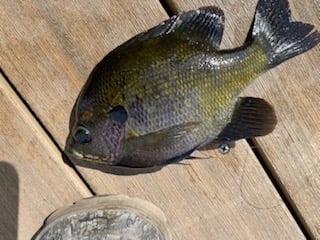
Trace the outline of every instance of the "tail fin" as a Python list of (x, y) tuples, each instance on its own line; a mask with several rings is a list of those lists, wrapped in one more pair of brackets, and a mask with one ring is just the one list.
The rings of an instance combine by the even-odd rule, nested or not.
[(256, 11), (254, 20), (247, 38), (247, 41), (258, 40), (265, 49), (266, 53), (269, 58), (269, 62), (268, 63), (270, 68), (274, 67), (279, 64), (288, 59), (305, 52), (314, 47), (320, 42), (320, 33), (314, 29), (314, 26), (309, 24), (295, 21), (291, 18), (291, 12), (289, 8), (289, 4), (287, 0), (259, 0)]

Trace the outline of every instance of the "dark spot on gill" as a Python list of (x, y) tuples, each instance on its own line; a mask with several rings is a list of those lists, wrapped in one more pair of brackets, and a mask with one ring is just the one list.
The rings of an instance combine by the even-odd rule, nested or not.
[(121, 124), (124, 124), (126, 121), (128, 117), (128, 114), (126, 110), (123, 106), (115, 106), (114, 108), (109, 111), (110, 120), (113, 120)]

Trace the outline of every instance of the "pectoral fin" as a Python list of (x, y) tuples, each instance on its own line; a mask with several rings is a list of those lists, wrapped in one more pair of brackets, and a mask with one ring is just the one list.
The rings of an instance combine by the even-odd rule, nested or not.
[(229, 142), (241, 139), (267, 135), (269, 133), (273, 131), (276, 125), (277, 121), (275, 113), (273, 107), (267, 102), (263, 99), (250, 97), (239, 98), (239, 99), (235, 106), (233, 114), (231, 120), (221, 132), (218, 136), (214, 141), (217, 142)]
[(195, 147), (190, 147), (193, 149), (189, 149), (185, 145), (185, 139), (187, 134), (189, 134), (197, 128), (200, 124), (200, 122), (191, 122), (174, 126), (144, 135), (140, 136), (131, 137), (126, 139), (124, 157), (120, 164), (125, 166), (136, 167), (147, 167), (156, 165), (160, 165), (178, 161), (191, 154)]
[(180, 141), (185, 135), (189, 133), (197, 127), (198, 127), (200, 123), (198, 122), (189, 122), (191, 123), (186, 123), (159, 130), (159, 131), (154, 132), (144, 135), (140, 136), (132, 137), (128, 139), (128, 143), (134, 143), (135, 146), (139, 145), (144, 148), (143, 149), (147, 151), (151, 151), (154, 149), (164, 148), (165, 149), (172, 145), (178, 141)]

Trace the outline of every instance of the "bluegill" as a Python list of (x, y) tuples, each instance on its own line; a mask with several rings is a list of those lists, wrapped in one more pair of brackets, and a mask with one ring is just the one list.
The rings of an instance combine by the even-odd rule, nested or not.
[(241, 91), (260, 74), (295, 56), (307, 51), (319, 43), (320, 35), (311, 24), (293, 21), (287, 0), (259, 0), (254, 19), (246, 41), (242, 46), (232, 49), (219, 49), (224, 27), (224, 13), (217, 7), (204, 7), (174, 16), (157, 26), (132, 38), (112, 51), (102, 59), (92, 71), (75, 104), (70, 121), (70, 132), (66, 145), (66, 151), (71, 157), (94, 161), (99, 161), (111, 165), (119, 165), (131, 167), (146, 167), (178, 161), (188, 156), (196, 149), (210, 142), (232, 142), (240, 139), (266, 135), (274, 129), (277, 121), (273, 107), (263, 99), (251, 97), (238, 97)]

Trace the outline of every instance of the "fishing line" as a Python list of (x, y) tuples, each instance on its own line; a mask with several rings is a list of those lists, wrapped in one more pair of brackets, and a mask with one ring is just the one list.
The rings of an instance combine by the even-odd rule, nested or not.
[[(313, 239), (311, 232), (308, 225), (305, 222), (295, 203), (292, 199), (292, 195), (289, 194), (286, 189), (278, 178), (273, 172), (267, 164), (266, 160), (265, 162), (266, 157), (262, 151), (257, 147), (256, 148), (255, 140), (253, 139), (247, 139), (247, 141), (256, 156), (265, 172), (269, 178), (273, 186), (277, 192), (285, 206), (292, 216), (302, 232), (307, 239)], [(282, 204), (280, 202), (278, 206)], [(273, 209), (273, 206), (269, 207)], [(269, 208), (265, 208), (263, 209), (267, 209)]]
[[(240, 193), (242, 198), (247, 205), (255, 209), (263, 210), (267, 210), (276, 208), (280, 206), (281, 206), (282, 202), (281, 200), (281, 196), (279, 196), (280, 199), (278, 200), (276, 204), (269, 206), (260, 206), (254, 202), (250, 201), (245, 195), (246, 195), (244, 192), (244, 177), (247, 176), (246, 171), (247, 166), (249, 158), (249, 150), (247, 150), (247, 153), (244, 161), (241, 175), (240, 180), (240, 186), (239, 184), (240, 189)], [(255, 145), (250, 145), (250, 149), (252, 149), (254, 153), (255, 152), (257, 148)]]

